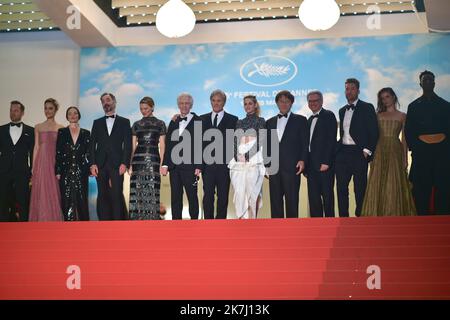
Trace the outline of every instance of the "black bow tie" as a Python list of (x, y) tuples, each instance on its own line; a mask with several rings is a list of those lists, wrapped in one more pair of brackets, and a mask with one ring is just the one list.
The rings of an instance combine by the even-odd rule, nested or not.
[(106, 115), (106, 117), (105, 115), (106, 119), (110, 118), (114, 119), (115, 117), (115, 115), (109, 115), (111, 116)]
[(187, 121), (187, 117), (182, 118), (181, 116), (180, 118), (180, 122), (183, 121)]
[(352, 110), (356, 109), (355, 108), (355, 105), (353, 104), (349, 104), (351, 105), (347, 105), (346, 108), (347, 111), (351, 109)]
[(310, 118), (310, 120), (314, 120), (312, 119), (317, 118), (319, 117), (319, 114), (315, 114), (317, 115), (312, 115)]
[(282, 118), (283, 117), (287, 118), (288, 114), (283, 114), (285, 115), (281, 114), (278, 114), (278, 119)]
[(22, 126), (22, 122), (18, 123), (12, 123), (11, 121), (10, 126), (13, 127), (15, 126), (20, 128)]

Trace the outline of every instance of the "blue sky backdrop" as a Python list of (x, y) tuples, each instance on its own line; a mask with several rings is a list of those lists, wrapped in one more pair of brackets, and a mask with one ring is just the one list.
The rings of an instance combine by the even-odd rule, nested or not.
[(156, 103), (155, 116), (167, 122), (177, 110), (176, 97), (181, 92), (187, 91), (194, 96), (194, 112), (202, 114), (210, 111), (209, 94), (218, 87), (229, 95), (225, 110), (243, 118), (242, 96), (249, 92), (259, 96), (263, 118), (269, 118), (278, 112), (273, 98), (277, 91), (284, 89), (292, 91), (297, 99), (292, 111), (306, 115), (310, 114), (306, 101), (306, 94), (309, 90), (318, 89), (324, 93), (324, 106), (335, 112), (345, 104), (344, 83), (347, 77), (357, 77), (361, 82), (361, 98), (376, 105), (376, 92), (384, 86), (392, 86), (399, 96), (402, 111), (406, 112), (408, 104), (421, 94), (417, 75), (426, 68), (436, 73), (437, 94), (450, 101), (450, 35), (423, 34), (382, 37), (349, 38), (313, 40), (266, 41), (238, 43), (102, 48), (84, 48), (81, 54), (80, 106), (83, 114), (82, 126), (90, 129), (93, 120), (103, 115), (99, 97), (105, 91), (114, 93), (118, 101), (117, 114), (128, 117), (133, 122), (141, 118), (138, 102), (145, 95), (153, 97)]

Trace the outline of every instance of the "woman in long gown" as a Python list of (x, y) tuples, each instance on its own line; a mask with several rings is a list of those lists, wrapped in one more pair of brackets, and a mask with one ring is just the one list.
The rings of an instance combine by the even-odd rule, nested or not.
[(32, 180), (31, 196), (29, 221), (62, 221), (63, 217), (61, 211), (60, 192), (57, 178), (55, 174), (56, 144), (59, 129), (63, 126), (55, 122), (55, 116), (59, 108), (58, 102), (54, 98), (49, 98), (44, 103), (44, 110), (47, 120), (35, 126), (35, 144), (33, 153)]
[(88, 196), (88, 187), (89, 171), (88, 154), (90, 139), (90, 131), (80, 128), (79, 123), (81, 116), (79, 109), (73, 106), (67, 109), (66, 114), (66, 118), (70, 123), (68, 127), (59, 129), (58, 134), (56, 152), (56, 161), (55, 170), (56, 176), (59, 181), (62, 211), (65, 221), (89, 221)]
[(165, 149), (165, 143), (166, 127), (164, 122), (153, 116), (154, 106), (153, 98), (145, 97), (140, 102), (140, 108), (143, 118), (132, 125), (132, 157), (131, 166), (129, 172), (131, 176), (130, 181), (130, 198), (129, 211), (131, 220), (161, 220), (160, 203), (160, 184), (161, 182), (160, 169)]
[[(407, 147), (404, 134), (404, 127), (406, 115), (397, 109), (399, 103), (396, 95), (392, 88), (382, 88), (378, 94), (378, 105), (377, 114), (380, 134), (373, 161), (371, 165), (368, 182), (362, 209), (361, 216), (407, 216), (416, 215), (416, 210), (411, 191), (411, 187), (407, 175), (408, 160), (407, 155)], [(402, 131), (402, 141), (400, 141), (399, 135)]]
[(238, 120), (236, 126), (235, 151), (235, 156), (229, 163), (231, 183), (234, 190), (234, 196), (233, 200), (235, 207), (237, 217), (240, 219), (244, 218), (248, 219), (256, 218), (258, 211), (262, 206), (262, 187), (265, 171), (262, 150), (263, 141), (260, 138), (260, 130), (266, 128), (265, 120), (259, 116), (259, 105), (255, 96), (244, 96), (244, 108), (247, 115), (244, 119)]

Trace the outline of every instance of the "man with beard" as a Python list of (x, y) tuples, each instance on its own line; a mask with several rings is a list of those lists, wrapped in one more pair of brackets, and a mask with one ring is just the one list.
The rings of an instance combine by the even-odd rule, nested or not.
[(360, 82), (354, 78), (348, 78), (345, 83), (345, 94), (348, 104), (342, 107), (339, 111), (340, 140), (337, 145), (337, 152), (335, 162), (335, 167), (337, 190), (339, 214), (340, 217), (349, 217), (349, 182), (353, 178), (354, 191), (356, 203), (355, 216), (360, 217), (364, 197), (367, 185), (367, 180), (368, 164), (373, 158), (379, 135), (378, 121), (374, 106), (359, 99), (360, 87)]
[(94, 121), (91, 133), (90, 160), (90, 167), (91, 175), (96, 177), (97, 181), (98, 194), (97, 203), (97, 213), (99, 220), (123, 220), (127, 218), (126, 206), (123, 191), (123, 182), (125, 170), (130, 166), (131, 148), (132, 139), (130, 123), (129, 119), (121, 117), (116, 114), (116, 99), (114, 95), (110, 93), (103, 93), (100, 99), (105, 113), (105, 116)]
[(405, 132), (407, 143), (412, 153), (412, 162), (409, 177), (413, 185), (413, 194), (415, 201), (418, 215), (426, 215), (430, 213), (429, 207), (430, 199), (433, 187), (435, 188), (434, 207), (436, 214), (450, 214), (450, 171), (449, 167), (450, 159), (450, 103), (440, 97), (434, 92), (435, 82), (435, 77), (433, 73), (429, 71), (424, 71), (419, 75), (420, 85), (423, 91), (423, 95), (411, 103), (408, 108), (405, 126)]
[[(33, 158), (34, 138), (34, 131), (32, 127), (26, 125), (21, 121), (24, 114), (25, 107), (20, 101), (12, 101), (10, 105), (10, 116), (11, 122), (0, 127), (0, 173), (2, 178), (0, 180), (0, 221), (18, 221), (28, 221), (30, 194), (30, 190), (29, 186), (31, 174), (31, 167)], [(11, 202), (12, 198), (17, 203), (18, 217), (15, 216), (15, 204)]]

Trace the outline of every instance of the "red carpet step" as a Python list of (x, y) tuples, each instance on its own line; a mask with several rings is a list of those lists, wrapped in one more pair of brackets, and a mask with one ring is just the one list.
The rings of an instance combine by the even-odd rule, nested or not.
[[(397, 217), (375, 218), (221, 220), (213, 221), (139, 221), (52, 223), (0, 223), (0, 299), (168, 299), (172, 300), (267, 299), (450, 299), (450, 217)], [(70, 290), (66, 284), (71, 274), (66, 273), (68, 266), (77, 265), (80, 271), (79, 283), (82, 288)], [(381, 289), (368, 289), (368, 266), (379, 266)]]

